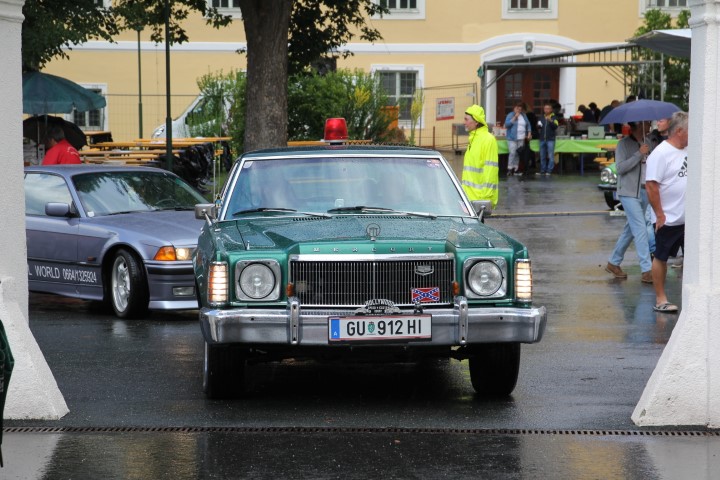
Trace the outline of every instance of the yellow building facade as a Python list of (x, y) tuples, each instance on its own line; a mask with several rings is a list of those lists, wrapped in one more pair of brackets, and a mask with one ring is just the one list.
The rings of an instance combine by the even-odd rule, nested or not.
[[(601, 108), (615, 98), (621, 100), (628, 92), (618, 75), (600, 67), (535, 69), (515, 67), (508, 71), (481, 68), (491, 62), (604, 47), (624, 43), (643, 22), (643, 14), (647, 8), (660, 8), (674, 14), (687, 7), (687, 0), (478, 0), (382, 0), (392, 11), (382, 18), (369, 18), (368, 23), (380, 31), (384, 39), (374, 44), (356, 41), (346, 46), (354, 55), (337, 61), (337, 67), (378, 72), (392, 99), (398, 101), (411, 98), (416, 89), (422, 88), (426, 95), (416, 137), (422, 145), (442, 146), (451, 143), (452, 124), (461, 122), (464, 109), (472, 103), (484, 104), (489, 122), (501, 121), (516, 99), (521, 98), (539, 113), (538, 105), (549, 98), (557, 100), (568, 115), (575, 113), (579, 105), (594, 102)], [(51, 61), (43, 71), (68, 78), (107, 96), (108, 106), (101, 111), (75, 115), (74, 120), (84, 128), (111, 131), (115, 140), (127, 140), (150, 135), (155, 127), (166, 121), (165, 46), (152, 43), (147, 30), (140, 33), (126, 32), (117, 39), (117, 43), (91, 42), (77, 46), (68, 52), (70, 58)], [(236, 18), (230, 26), (217, 30), (207, 26), (202, 18), (195, 16), (183, 23), (191, 42), (171, 47), (170, 64), (172, 116), (177, 116), (197, 97), (197, 81), (203, 74), (245, 68), (246, 56), (237, 51), (245, 48), (245, 36), (239, 9), (234, 0), (208, 0)], [(402, 128), (410, 128), (407, 112), (402, 111), (400, 122)], [(139, 109), (141, 99), (143, 113), (141, 131)]]

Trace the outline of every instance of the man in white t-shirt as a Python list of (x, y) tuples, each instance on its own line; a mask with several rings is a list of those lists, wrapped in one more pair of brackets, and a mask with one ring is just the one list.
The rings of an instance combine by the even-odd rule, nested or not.
[(668, 130), (668, 138), (654, 149), (647, 160), (646, 171), (646, 188), (655, 223), (656, 243), (652, 268), (652, 275), (656, 296), (655, 311), (669, 313), (678, 311), (678, 307), (668, 301), (665, 291), (665, 281), (667, 273), (667, 261), (670, 256), (676, 256), (680, 248), (684, 251), (685, 197), (687, 177), (688, 116), (686, 112), (676, 112), (671, 118)]

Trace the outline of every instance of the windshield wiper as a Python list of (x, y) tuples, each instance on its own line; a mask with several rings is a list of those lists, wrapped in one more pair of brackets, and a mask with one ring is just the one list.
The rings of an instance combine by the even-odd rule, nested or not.
[(339, 207), (328, 210), (328, 213), (355, 212), (372, 212), (389, 213), (401, 215), (414, 216), (433, 219), (437, 218), (437, 215), (425, 212), (415, 212), (391, 209), (392, 208), (365, 206), (351, 206), (349, 207)]
[(124, 211), (112, 212), (105, 214), (109, 216), (114, 215), (137, 213), (148, 212), (148, 210), (130, 210), (128, 211)]
[(394, 212), (394, 210), (389, 208), (358, 205), (357, 206), (339, 207), (333, 208), (328, 210), (327, 213), (333, 213), (348, 212), (357, 211), (364, 212), (368, 211), (389, 212)]
[(233, 213), (233, 216), (235, 216), (253, 213), (270, 212), (287, 212), (294, 213), (298, 210), (293, 209), (274, 207), (260, 207), (258, 208), (242, 210)]
[(332, 216), (325, 213), (315, 212), (311, 212), (299, 211), (294, 209), (280, 208), (261, 207), (259, 208), (243, 210), (234, 213), (233, 216), (237, 216), (245, 214), (253, 213), (270, 212), (279, 212), (296, 213), (308, 216), (312, 216), (325, 218), (329, 218)]

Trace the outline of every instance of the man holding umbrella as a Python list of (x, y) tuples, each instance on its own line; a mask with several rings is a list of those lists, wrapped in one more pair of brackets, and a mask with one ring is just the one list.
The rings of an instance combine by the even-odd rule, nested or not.
[(78, 164), (82, 163), (78, 151), (65, 139), (65, 135), (61, 126), (57, 125), (51, 125), (48, 130), (46, 137), (46, 152), (41, 165), (68, 164)]
[(606, 270), (617, 278), (626, 278), (627, 274), (621, 269), (620, 264), (630, 243), (634, 241), (641, 268), (641, 282), (646, 283), (652, 283), (652, 267), (651, 254), (645, 215), (648, 205), (648, 200), (645, 183), (645, 170), (646, 158), (650, 151), (650, 146), (643, 141), (649, 130), (650, 122), (630, 122), (631, 134), (621, 140), (618, 144), (615, 157), (618, 177), (617, 188), (618, 196), (623, 206), (627, 219), (624, 228), (608, 261)]
[(627, 274), (619, 266), (630, 243), (634, 240), (641, 268), (641, 282), (646, 283), (654, 283), (654, 267), (652, 262), (650, 245), (655, 243), (652, 230), (648, 232), (648, 225), (646, 221), (646, 213), (649, 201), (649, 194), (646, 190), (646, 161), (651, 150), (648, 140), (649, 121), (668, 117), (671, 113), (680, 110), (674, 104), (649, 100), (638, 100), (615, 108), (604, 117), (601, 123), (629, 123), (632, 130), (630, 135), (622, 139), (618, 144), (616, 152), (616, 165), (618, 176), (618, 196), (623, 206), (627, 219), (624, 228), (608, 261), (605, 270), (618, 278), (627, 278)]

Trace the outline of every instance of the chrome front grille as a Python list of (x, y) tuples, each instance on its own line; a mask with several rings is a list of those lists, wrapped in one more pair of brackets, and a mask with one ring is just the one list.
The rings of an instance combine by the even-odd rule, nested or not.
[(426, 304), (452, 304), (452, 283), (454, 279), (454, 261), (450, 255), (426, 256), (411, 256), (407, 258), (389, 257), (353, 258), (326, 257), (320, 260), (310, 254), (291, 258), (289, 280), (294, 286), (295, 295), (303, 306), (334, 306), (361, 307), (369, 300), (378, 299), (388, 299), (398, 306), (413, 306), (412, 289), (438, 287), (440, 299), (436, 302), (422, 302)]

